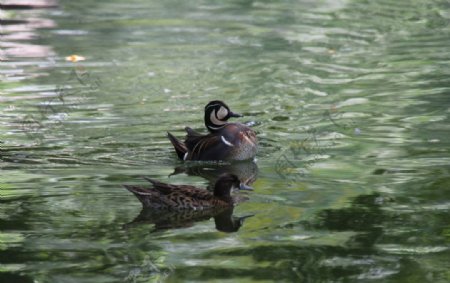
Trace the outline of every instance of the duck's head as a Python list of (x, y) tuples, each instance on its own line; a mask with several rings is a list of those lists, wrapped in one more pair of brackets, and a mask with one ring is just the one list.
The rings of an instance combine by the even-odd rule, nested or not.
[(228, 106), (222, 101), (215, 100), (208, 103), (205, 107), (205, 114), (204, 118), (205, 124), (209, 131), (213, 132), (218, 130), (222, 128), (226, 124), (228, 119), (232, 117), (242, 117), (242, 115), (232, 112)]
[(253, 190), (253, 188), (242, 183), (236, 175), (228, 173), (225, 173), (220, 175), (215, 184), (214, 189), (214, 195), (217, 197), (229, 197), (230, 195), (231, 190), (237, 188), (240, 190)]

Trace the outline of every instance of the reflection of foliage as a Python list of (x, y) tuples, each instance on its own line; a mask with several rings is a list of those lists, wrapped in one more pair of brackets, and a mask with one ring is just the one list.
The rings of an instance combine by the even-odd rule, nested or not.
[(309, 167), (319, 160), (321, 155), (325, 154), (326, 147), (320, 145), (319, 141), (320, 137), (319, 137), (316, 129), (313, 128), (307, 131), (308, 135), (306, 138), (300, 141), (290, 144), (287, 150), (282, 153), (277, 159), (275, 163), (275, 171), (282, 177), (286, 178), (291, 181), (297, 181), (305, 175)]
[[(390, 195), (375, 193), (354, 197), (347, 207), (320, 210), (311, 221), (294, 222), (279, 227), (269, 233), (277, 235), (276, 240), (257, 245), (252, 244), (221, 250), (216, 250), (203, 254), (201, 260), (221, 261), (231, 258), (238, 263), (234, 267), (209, 265), (183, 267), (177, 268), (168, 278), (198, 280), (240, 278), (249, 278), (253, 280), (271, 280), (293, 282), (321, 282), (379, 280), (397, 282), (446, 282), (448, 278), (448, 259), (445, 235), (448, 231), (448, 211), (440, 206), (450, 187), (449, 178), (443, 177), (426, 184), (420, 183), (407, 186), (404, 197), (398, 191), (395, 195), (395, 201)], [(279, 240), (278, 235), (284, 236), (287, 240)], [(291, 238), (299, 235), (306, 237)], [(437, 208), (433, 208), (433, 204), (437, 204)], [(342, 242), (340, 236), (345, 235)], [(270, 269), (265, 268), (270, 263)]]
[(330, 109), (324, 111), (323, 116), (326, 120), (331, 121), (332, 123), (336, 128), (345, 130), (351, 128), (355, 128), (356, 124), (351, 118), (349, 122), (340, 122), (341, 119), (342, 121), (344, 117), (342, 113), (337, 111), (335, 107), (331, 107)]
[(17, 246), (18, 244), (23, 242), (24, 238), (21, 234), (15, 233), (0, 233), (0, 250), (3, 250), (7, 248), (8, 247)]
[(44, 127), (42, 123), (38, 120), (36, 118), (34, 115), (27, 114), (24, 118), (23, 116), (20, 126), (22, 131), (30, 138), (37, 138), (41, 136), (38, 134), (43, 127)]
[(333, 209), (324, 210), (319, 213), (317, 221), (309, 224), (310, 228), (317, 229), (324, 229), (334, 231), (347, 231), (366, 232), (353, 237), (352, 243), (367, 247), (373, 246), (382, 234), (381, 225), (387, 216), (383, 212), (380, 207), (383, 201), (387, 201), (380, 195), (374, 194), (372, 195), (363, 195), (356, 197), (353, 201), (351, 206), (347, 208), (337, 209), (333, 210)]
[[(235, 267), (205, 266), (178, 267), (168, 279), (174, 278), (181, 281), (185, 279), (198, 280), (240, 278), (246, 277), (252, 280), (271, 280), (293, 282), (314, 282), (319, 281), (332, 282), (339, 278), (354, 278), (362, 274), (369, 273), (374, 265), (388, 271), (396, 271), (398, 264), (390, 259), (381, 257), (369, 263), (365, 260), (372, 252), (371, 248), (380, 236), (382, 231), (379, 225), (384, 221), (384, 215), (381, 210), (382, 197), (378, 195), (368, 195), (355, 198), (350, 208), (323, 211), (318, 214), (317, 221), (296, 223), (282, 226), (285, 231), (276, 232), (286, 235), (300, 230), (317, 231), (324, 230), (331, 234), (328, 240), (321, 240), (307, 237), (303, 240), (277, 241), (260, 245), (249, 245), (241, 247), (209, 252), (202, 256), (202, 260), (220, 261), (224, 259), (233, 258), (237, 263)], [(360, 232), (357, 237), (351, 238), (351, 242), (343, 244), (335, 238), (343, 231), (349, 231), (352, 235), (354, 231)], [(270, 269), (265, 267), (270, 262)], [(342, 222), (343, 226), (338, 225)], [(369, 245), (365, 245), (367, 241)]]
[[(185, 279), (207, 280), (211, 278), (219, 279), (240, 278), (249, 278), (256, 281), (272, 280), (279, 282), (335, 282), (337, 278), (345, 278), (350, 279), (364, 273), (371, 266), (363, 262), (366, 255), (363, 251), (356, 249), (349, 249), (345, 247), (333, 246), (313, 246), (303, 245), (300, 243), (278, 244), (244, 247), (223, 251), (219, 251), (208, 256), (213, 260), (219, 260), (223, 257), (224, 259), (232, 257), (237, 261), (242, 261), (241, 268), (237, 268), (214, 266), (201, 266), (183, 267), (177, 268), (172, 276), (181, 281)], [(379, 258), (378, 263), (383, 265), (387, 268), (394, 269), (398, 264), (390, 260)], [(340, 262), (335, 264), (332, 259)], [(265, 267), (270, 262), (270, 268)], [(326, 261), (331, 258), (332, 262)], [(342, 260), (347, 257), (346, 261)], [(250, 255), (251, 259), (247, 259)]]
[[(321, 132), (316, 128), (312, 127), (306, 131), (307, 137), (302, 140), (292, 143), (277, 159), (275, 163), (275, 171), (282, 177), (294, 182), (299, 180), (306, 175), (307, 169), (319, 160), (328, 150), (338, 137), (335, 135), (331, 140), (331, 142), (327, 136), (328, 132)], [(357, 124), (352, 120), (346, 123), (338, 121), (343, 118), (343, 114), (339, 112), (333, 107), (329, 110), (326, 110), (323, 114), (324, 119), (329, 120), (336, 129), (346, 130), (353, 127)], [(328, 139), (329, 143), (325, 145), (319, 141), (323, 139)], [(355, 133), (359, 133), (359, 129), (355, 128)]]
[(8, 272), (1, 270), (0, 271), (0, 282), (13, 282), (28, 283), (32, 283), (37, 282), (32, 279), (32, 278), (25, 275), (21, 275), (16, 273)]
[[(77, 82), (82, 88), (86, 88), (91, 91), (97, 90), (101, 85), (102, 81), (97, 77), (93, 76), (82, 67), (77, 67), (71, 71), (68, 78), (61, 84), (55, 87), (54, 92), (56, 95), (49, 98), (37, 107), (37, 114), (28, 114), (19, 121), (22, 131), (30, 138), (42, 140), (42, 130), (53, 128), (62, 125), (63, 121), (68, 115), (71, 109), (72, 105), (67, 103), (66, 98), (70, 97), (78, 103), (82, 103), (76, 98), (82, 93), (82, 89), (78, 87), (75, 88), (70, 86)], [(48, 123), (48, 121), (51, 116), (56, 116), (56, 119), (52, 119), (52, 123)]]
[(137, 266), (130, 271), (127, 277), (124, 278), (125, 282), (136, 282), (144, 279), (147, 283), (150, 279), (153, 282), (162, 282), (167, 278), (169, 274), (173, 272), (171, 268), (160, 268), (159, 266), (160, 264), (156, 262), (148, 255), (146, 255), (139, 266)]
[[(102, 277), (112, 281), (120, 281), (134, 273), (134, 278), (127, 282), (145, 281), (151, 278), (164, 278), (165, 274), (172, 272), (165, 262), (165, 255), (160, 246), (149, 237), (148, 232), (135, 229), (133, 233), (129, 233), (121, 228), (127, 217), (117, 214), (116, 209), (111, 207), (111, 200), (105, 197), (100, 198), (91, 191), (80, 194), (68, 195), (66, 190), (61, 190), (63, 181), (59, 181), (51, 191), (56, 193), (41, 196), (42, 190), (35, 190), (34, 182), (29, 182), (33, 190), (24, 195), (20, 195), (21, 190), (17, 188), (12, 189), (14, 198), (1, 199), (1, 205), (7, 213), (0, 215), (0, 229), (3, 233), (4, 237), (0, 235), (0, 255), (2, 266), (0, 272), (0, 282), (45, 282), (62, 281), (69, 276), (77, 282), (90, 281), (93, 271), (98, 278), (94, 281), (100, 282)], [(22, 263), (24, 270), (17, 271), (10, 269)], [(24, 272), (34, 280), (19, 276)], [(14, 231), (21, 231), (27, 237), (22, 237)], [(119, 207), (123, 205), (122, 201), (113, 207)], [(15, 274), (3, 273), (2, 271), (14, 272)], [(84, 187), (88, 185), (79, 180)], [(28, 175), (21, 178), (27, 179)], [(45, 262), (45, 268), (41, 267)], [(44, 182), (40, 185), (45, 187)]]

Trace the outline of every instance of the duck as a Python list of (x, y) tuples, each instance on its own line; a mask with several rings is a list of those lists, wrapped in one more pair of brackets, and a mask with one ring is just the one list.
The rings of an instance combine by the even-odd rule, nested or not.
[(245, 160), (254, 159), (258, 150), (258, 142), (255, 131), (246, 125), (239, 123), (229, 123), (228, 120), (234, 117), (243, 117), (242, 115), (231, 111), (227, 104), (219, 100), (210, 101), (205, 107), (204, 112), (204, 123), (209, 133), (205, 135), (197, 132), (189, 127), (184, 128), (187, 133), (184, 143), (168, 132), (168, 137), (174, 148), (179, 159), (185, 161), (222, 161)]
[(197, 210), (205, 210), (219, 208), (232, 207), (243, 200), (236, 196), (231, 196), (231, 190), (235, 188), (250, 191), (254, 189), (242, 183), (236, 175), (225, 173), (216, 180), (213, 193), (209, 192), (208, 190), (188, 185), (177, 185), (169, 184), (145, 177), (144, 178), (152, 184), (152, 187), (146, 188), (140, 186), (128, 185), (123, 186), (135, 195), (143, 205), (143, 208), (161, 209), (174, 211)]

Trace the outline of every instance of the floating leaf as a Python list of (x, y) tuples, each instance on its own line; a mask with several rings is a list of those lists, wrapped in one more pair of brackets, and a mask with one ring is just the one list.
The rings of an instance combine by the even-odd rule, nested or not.
[(85, 60), (85, 57), (78, 55), (73, 54), (73, 55), (68, 56), (64, 59), (67, 61), (74, 62), (74, 63), (76, 62)]

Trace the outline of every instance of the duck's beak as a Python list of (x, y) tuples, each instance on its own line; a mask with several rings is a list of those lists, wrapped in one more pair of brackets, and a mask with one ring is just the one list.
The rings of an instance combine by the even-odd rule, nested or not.
[(229, 112), (229, 117), (243, 117), (243, 115), (237, 113), (231, 112)]
[(239, 188), (239, 190), (242, 190), (253, 191), (253, 188), (249, 186), (244, 184), (245, 183), (240, 183)]

